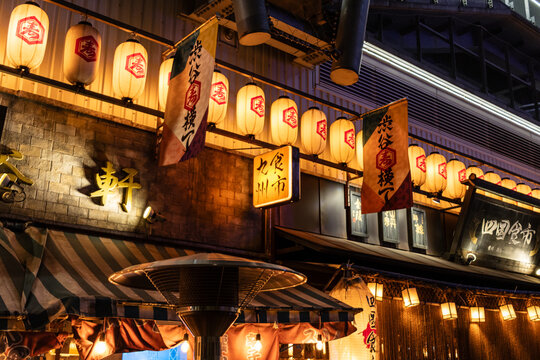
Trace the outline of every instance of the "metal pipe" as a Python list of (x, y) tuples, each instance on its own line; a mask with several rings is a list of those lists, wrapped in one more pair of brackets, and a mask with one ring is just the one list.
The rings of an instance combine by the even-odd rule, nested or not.
[(235, 16), (235, 20), (238, 31), (239, 44), (246, 46), (254, 46), (262, 44), (269, 40), (271, 38), (270, 31), (270, 27), (265, 2), (264, 0), (232, 0)]

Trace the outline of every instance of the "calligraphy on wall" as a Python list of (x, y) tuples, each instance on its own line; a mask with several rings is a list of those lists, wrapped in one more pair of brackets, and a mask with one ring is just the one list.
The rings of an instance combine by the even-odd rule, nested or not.
[(367, 231), (367, 223), (366, 214), (361, 213), (361, 196), (360, 192), (352, 191), (350, 193), (350, 217), (351, 235), (355, 236), (366, 237), (368, 236)]
[(95, 174), (96, 184), (99, 189), (91, 193), (89, 197), (97, 197), (101, 198), (101, 205), (105, 206), (107, 203), (109, 195), (113, 193), (118, 189), (123, 189), (124, 191), (121, 206), (123, 211), (128, 212), (132, 209), (133, 191), (142, 188), (141, 183), (136, 183), (134, 179), (138, 172), (136, 169), (130, 168), (123, 168), (124, 177), (122, 178), (115, 176), (116, 172), (111, 162), (107, 161), (106, 166), (101, 168), (103, 174)]
[(0, 198), (5, 202), (13, 202), (25, 200), (24, 188), (20, 184), (33, 185), (33, 181), (22, 173), (13, 163), (12, 160), (18, 161), (24, 158), (23, 154), (19, 151), (8, 148), (2, 145), (0, 152)]
[(416, 248), (423, 249), (427, 249), (428, 245), (427, 241), (427, 237), (426, 214), (424, 210), (417, 208), (412, 207), (410, 211), (409, 226), (409, 234), (411, 241), (411, 245)]
[(387, 211), (383, 211), (381, 216), (382, 220), (382, 227), (383, 241), (391, 243), (399, 243), (398, 229), (397, 224), (397, 217), (396, 210), (391, 210)]
[(273, 206), (298, 200), (300, 196), (300, 182), (299, 153), (298, 148), (291, 146), (286, 146), (258, 156), (254, 158), (253, 169), (253, 203), (254, 207), (259, 208)]

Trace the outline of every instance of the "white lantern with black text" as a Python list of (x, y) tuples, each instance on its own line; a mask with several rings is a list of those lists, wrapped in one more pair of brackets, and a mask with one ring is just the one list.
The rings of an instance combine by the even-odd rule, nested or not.
[(461, 183), (466, 180), (466, 170), (465, 166), (462, 162), (455, 159), (451, 159), (447, 164), (447, 185), (442, 195), (451, 199), (458, 199), (462, 198), (465, 194), (466, 190), (466, 186)]
[(408, 147), (409, 164), (411, 175), (411, 179), (412, 183), (416, 186), (421, 186), (425, 183), (426, 177), (426, 157), (425, 152), (423, 148), (417, 145), (413, 144)]
[(135, 39), (129, 39), (117, 47), (114, 54), (113, 73), (112, 81), (114, 93), (123, 99), (130, 101), (140, 96), (144, 90), (147, 74), (147, 69), (148, 59), (147, 52), (140, 42)]
[(265, 108), (265, 98), (264, 91), (254, 83), (248, 83), (238, 91), (236, 102), (236, 118), (238, 130), (242, 135), (254, 136), (260, 134), (263, 130), (264, 126)]
[(70, 27), (67, 33), (64, 48), (64, 62), (63, 67), (65, 76), (68, 81), (74, 84), (88, 85), (93, 82), (97, 74), (100, 59), (101, 45), (101, 36), (96, 28), (95, 28), (88, 22), (82, 21), (75, 25)]
[(14, 8), (11, 14), (6, 42), (6, 52), (7, 62), (14, 67), (32, 70), (39, 67), (44, 57), (48, 36), (49, 20), (47, 14), (35, 2), (27, 2)]
[(270, 118), (271, 136), (274, 143), (278, 145), (291, 145), (296, 141), (298, 130), (298, 112), (296, 103), (287, 96), (281, 96), (272, 103)]
[(327, 127), (327, 119), (325, 113), (316, 107), (311, 107), (302, 115), (300, 128), (301, 134), (301, 142), (305, 152), (310, 155), (320, 155), (326, 149)]
[(333, 122), (330, 127), (330, 147), (331, 153), (336, 162), (340, 164), (347, 164), (352, 161), (355, 155), (355, 145), (356, 141), (355, 136), (355, 128), (353, 122), (343, 117), (340, 117)]
[(426, 159), (426, 180), (424, 186), (427, 192), (433, 193), (437, 193), (442, 191), (446, 188), (447, 184), (447, 165), (445, 157), (437, 152), (432, 152)]
[(159, 69), (159, 73), (158, 96), (159, 104), (160, 108), (165, 109), (167, 100), (169, 86), (172, 69), (174, 58), (169, 58), (162, 62)]
[(219, 71), (215, 70), (212, 77), (212, 86), (211, 86), (209, 103), (208, 112), (208, 123), (216, 126), (222, 123), (225, 119), (227, 113), (227, 109), (229, 94), (229, 82), (226, 76)]

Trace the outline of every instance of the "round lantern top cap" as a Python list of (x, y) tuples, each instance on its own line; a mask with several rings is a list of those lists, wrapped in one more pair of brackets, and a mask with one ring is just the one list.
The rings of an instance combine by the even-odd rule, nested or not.
[(320, 108), (316, 106), (312, 106), (307, 109), (309, 110), (320, 110)]
[(80, 25), (86, 25), (91, 26), (93, 25), (89, 22), (85, 20), (81, 20), (81, 21), (77, 23)]
[(412, 146), (419, 147), (419, 145), (415, 143), (411, 144), (410, 143), (409, 147), (414, 147)]
[(37, 7), (41, 8), (39, 4), (33, 1), (26, 1), (25, 4), (37, 6)]
[(246, 86), (257, 86), (257, 84), (253, 81), (246, 83), (245, 87)]
[(448, 163), (451, 162), (456, 161), (460, 161), (460, 160), (456, 158), (453, 158), (449, 160)]
[(213, 72), (221, 73), (221, 70), (217, 69), (214, 69)]
[(148, 280), (147, 274), (157, 274), (168, 277), (172, 279), (178, 279), (180, 273), (186, 271), (193, 271), (194, 268), (207, 268), (205, 269), (226, 267), (239, 269), (238, 279), (240, 288), (257, 280), (263, 272), (269, 271), (272, 276), (260, 291), (267, 291), (283, 289), (303, 284), (307, 281), (307, 277), (301, 273), (286, 267), (275, 264), (216, 253), (199, 253), (191, 255), (135, 265), (126, 268), (113, 274), (109, 277), (109, 281), (114, 284), (137, 288), (151, 290), (155, 289), (154, 284)]
[(140, 43), (140, 41), (134, 38), (130, 38), (125, 41), (127, 42), (131, 42)]
[(435, 154), (439, 154), (439, 152), (435, 151), (433, 152), (431, 152), (430, 155)]
[(282, 98), (290, 99), (290, 97), (286, 95), (282, 95), (277, 98), (279, 99), (284, 99)]
[(496, 174), (494, 171), (488, 171), (484, 174), (486, 175), (491, 173)]
[(349, 120), (344, 116), (338, 116), (340, 117), (336, 118), (336, 120)]

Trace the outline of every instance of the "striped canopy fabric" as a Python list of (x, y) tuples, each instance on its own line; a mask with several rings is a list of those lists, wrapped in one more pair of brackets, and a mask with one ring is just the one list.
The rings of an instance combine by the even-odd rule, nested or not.
[[(64, 319), (71, 315), (89, 318), (119, 317), (173, 321), (179, 321), (174, 309), (167, 305), (161, 294), (156, 291), (147, 291), (114, 285), (108, 281), (108, 277), (115, 272), (132, 265), (194, 254), (194, 251), (160, 245), (122, 240), (34, 227), (29, 227), (23, 232), (14, 232), (0, 226), (0, 280), (4, 287), (0, 294), (0, 330), (23, 330), (44, 329), (54, 321)], [(284, 323), (309, 322), (352, 321), (356, 310), (307, 285), (291, 289), (260, 294), (240, 316), (237, 322), (279, 322)]]

